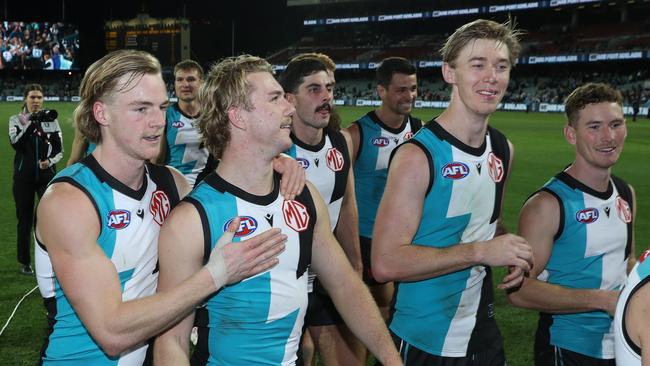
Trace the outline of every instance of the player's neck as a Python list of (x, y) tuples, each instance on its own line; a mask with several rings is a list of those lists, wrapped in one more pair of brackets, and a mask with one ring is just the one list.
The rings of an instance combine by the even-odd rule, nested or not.
[(479, 147), (484, 143), (489, 117), (490, 116), (481, 116), (470, 112), (465, 108), (457, 105), (462, 103), (454, 103), (453, 97), (449, 106), (436, 120), (444, 129), (466, 145), (473, 147)]
[(195, 98), (195, 100), (189, 101), (190, 102), (186, 101), (179, 100), (178, 103), (180, 109), (184, 114), (193, 118), (194, 118), (198, 115), (200, 111), (200, 107), (198, 102)]
[(216, 171), (223, 179), (245, 191), (255, 195), (261, 196), (269, 194), (273, 189), (273, 166), (272, 159), (266, 159), (248, 151), (244, 151), (228, 146), (224, 151), (220, 162)]
[(383, 105), (375, 111), (375, 113), (379, 119), (386, 125), (394, 129), (397, 129), (402, 126), (403, 121), (404, 123), (405, 115), (397, 114), (392, 111), (384, 105)]
[(133, 158), (129, 156), (117, 156), (101, 144), (99, 144), (92, 154), (103, 169), (110, 175), (126, 186), (134, 190), (137, 190), (141, 188), (144, 180), (144, 168), (145, 162), (141, 160)]
[(294, 122), (292, 125), (292, 131), (295, 136), (302, 142), (308, 145), (316, 145), (321, 142), (323, 134), (323, 129), (310, 126), (302, 122)]
[(582, 160), (578, 157), (576, 157), (576, 161), (565, 171), (570, 175), (587, 186), (599, 192), (605, 192), (608, 187), (611, 174), (611, 168), (602, 168), (596, 167)]

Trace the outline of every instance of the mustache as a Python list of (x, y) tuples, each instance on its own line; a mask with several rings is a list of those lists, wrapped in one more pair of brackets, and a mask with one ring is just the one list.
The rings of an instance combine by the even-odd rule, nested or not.
[(329, 112), (333, 111), (332, 110), (332, 107), (330, 103), (327, 102), (317, 107), (315, 111), (318, 112), (322, 110), (326, 110)]

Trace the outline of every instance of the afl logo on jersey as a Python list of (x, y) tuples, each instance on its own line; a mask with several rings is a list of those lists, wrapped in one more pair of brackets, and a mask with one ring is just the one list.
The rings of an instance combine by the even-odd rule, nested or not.
[(309, 224), (310, 217), (306, 207), (301, 203), (297, 201), (293, 200), (285, 200), (283, 203), (282, 210), (285, 224), (291, 228), (295, 231), (300, 232), (306, 230)]
[(576, 220), (579, 222), (587, 224), (595, 222), (598, 218), (599, 217), (599, 213), (597, 209), (595, 208), (588, 208), (581, 210), (576, 213)]
[(615, 202), (618, 216), (623, 222), (627, 224), (631, 222), (632, 220), (632, 215), (630, 207), (628, 203), (620, 196), (618, 196)]
[[(240, 224), (238, 229), (234, 236), (237, 237), (244, 237), (249, 235), (256, 231), (258, 225), (256, 220), (250, 216), (240, 216)], [(229, 226), (234, 219), (234, 217), (225, 223), (223, 227), (223, 231), (226, 232)]]
[(155, 222), (162, 226), (166, 218), (169, 214), (171, 210), (171, 206), (170, 201), (166, 193), (160, 190), (158, 190), (153, 192), (150, 204), (150, 211), (153, 216)]
[(372, 140), (372, 144), (375, 146), (380, 147), (384, 147), (388, 146), (390, 141), (388, 138), (384, 137), (377, 137), (373, 139)]
[(411, 139), (414, 135), (414, 133), (410, 131), (404, 134), (403, 141), (406, 141)]
[(130, 223), (131, 219), (131, 215), (130, 211), (122, 209), (117, 209), (109, 212), (107, 225), (109, 228), (118, 230), (126, 228)]
[(326, 162), (329, 169), (335, 172), (342, 171), (344, 164), (344, 159), (342, 153), (335, 148), (329, 148), (326, 154)]
[(456, 180), (464, 178), (470, 173), (469, 168), (467, 165), (461, 162), (453, 162), (447, 164), (442, 167), (441, 172), (442, 176), (448, 179)]
[(176, 121), (172, 123), (172, 127), (178, 129), (184, 127), (184, 123), (181, 121)]
[(490, 152), (488, 156), (488, 171), (490, 176), (495, 183), (498, 183), (502, 181), (504, 176), (504, 169), (502, 160), (497, 157), (493, 152)]
[(309, 168), (310, 164), (308, 160), (303, 158), (296, 158), (296, 160), (305, 170)]

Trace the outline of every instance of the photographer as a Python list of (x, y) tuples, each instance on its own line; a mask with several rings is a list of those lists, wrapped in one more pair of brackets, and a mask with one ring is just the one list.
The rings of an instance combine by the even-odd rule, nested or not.
[(16, 152), (14, 161), (13, 192), (16, 208), (17, 222), (17, 259), (21, 266), (20, 271), (24, 274), (29, 275), (33, 274), (30, 257), (31, 230), (33, 226), (34, 210), (34, 193), (38, 194), (39, 198), (43, 195), (48, 182), (56, 175), (56, 164), (62, 157), (62, 143), (61, 130), (56, 117), (56, 111), (41, 110), (43, 105), (43, 88), (37, 84), (30, 84), (25, 87), (24, 98), (24, 104), (20, 114), (12, 116), (9, 121), (9, 131), (10, 143)]

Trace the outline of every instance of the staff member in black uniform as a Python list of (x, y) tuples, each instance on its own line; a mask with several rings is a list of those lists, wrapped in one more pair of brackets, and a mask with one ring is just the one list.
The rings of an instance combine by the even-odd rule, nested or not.
[(38, 84), (28, 84), (25, 89), (24, 96), (24, 103), (21, 113), (10, 117), (9, 124), (9, 133), (10, 143), (16, 152), (14, 160), (13, 192), (16, 208), (17, 222), (17, 257), (21, 273), (28, 275), (33, 275), (30, 254), (31, 233), (34, 217), (34, 194), (42, 196), (48, 183), (56, 173), (56, 164), (63, 156), (61, 129), (56, 118), (56, 112), (42, 110), (43, 102), (43, 88)]

